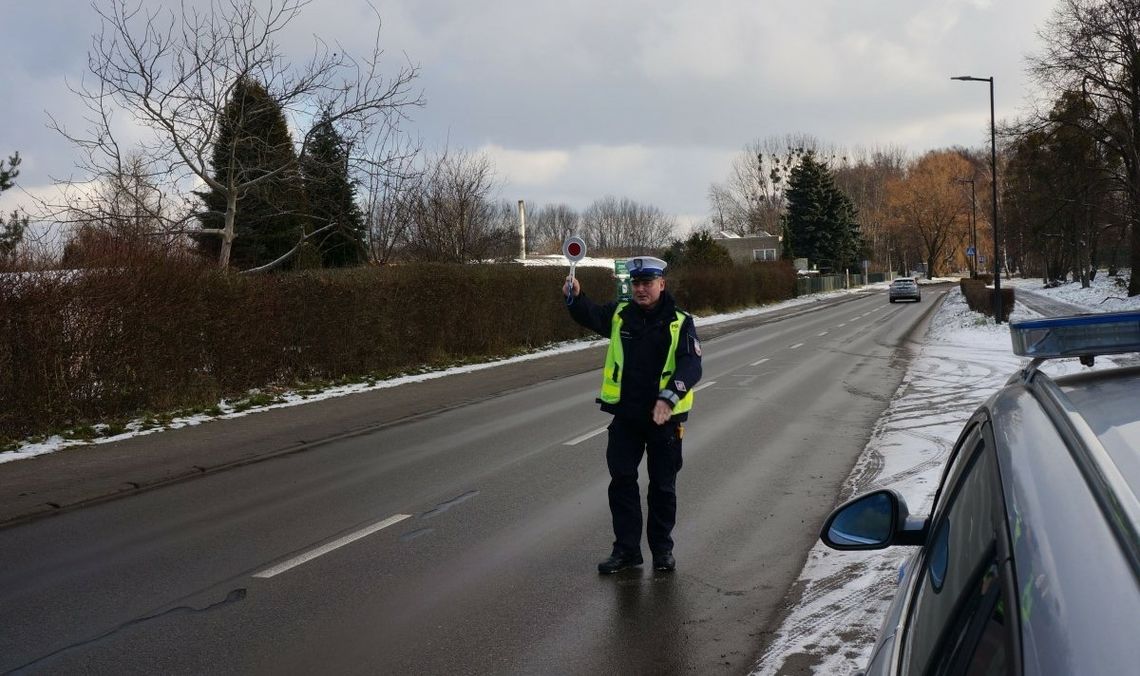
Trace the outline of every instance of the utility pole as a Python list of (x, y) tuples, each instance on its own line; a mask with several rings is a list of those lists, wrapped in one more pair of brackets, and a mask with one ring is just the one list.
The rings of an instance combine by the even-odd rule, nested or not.
[(976, 205), (975, 180), (972, 178), (968, 179), (956, 179), (960, 183), (969, 183), (971, 186), (971, 219), (972, 247), (973, 253), (971, 257), (971, 278), (977, 278), (977, 259), (978, 255), (976, 229)]
[(991, 122), (991, 145), (992, 201), (993, 254), (994, 262), (994, 290), (993, 303), (996, 323), (1002, 323), (1003, 317), (1003, 299), (1001, 293), (1001, 260), (999, 244), (999, 239), (997, 193), (996, 134), (994, 95), (994, 77), (981, 78), (972, 76), (957, 76), (950, 79), (954, 80), (982, 82), (988, 82), (989, 86)]
[(525, 206), (525, 201), (520, 199), (518, 203), (519, 233), (519, 240), (520, 244), (519, 259), (522, 260), (526, 260), (526, 229)]

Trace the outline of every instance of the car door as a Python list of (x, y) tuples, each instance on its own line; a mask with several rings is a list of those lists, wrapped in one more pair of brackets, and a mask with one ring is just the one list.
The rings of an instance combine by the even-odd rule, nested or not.
[(1018, 661), (1015, 636), (1016, 609), (1000, 475), (988, 423), (979, 423), (963, 439), (937, 495), (929, 535), (916, 575), (896, 653), (899, 674), (1015, 674)]

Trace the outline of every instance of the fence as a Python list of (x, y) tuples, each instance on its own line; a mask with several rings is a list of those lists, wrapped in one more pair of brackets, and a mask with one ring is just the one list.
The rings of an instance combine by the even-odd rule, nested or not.
[[(797, 295), (804, 295), (822, 292), (839, 290), (861, 286), (865, 285), (864, 275), (858, 274), (836, 274), (834, 275), (802, 275), (797, 278)], [(875, 273), (881, 277), (883, 273)]]

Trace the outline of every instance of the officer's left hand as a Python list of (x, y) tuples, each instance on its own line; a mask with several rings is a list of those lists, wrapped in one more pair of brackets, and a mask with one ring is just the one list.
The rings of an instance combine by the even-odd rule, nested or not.
[(672, 416), (672, 408), (665, 401), (658, 399), (653, 410), (653, 421), (660, 426), (670, 420)]

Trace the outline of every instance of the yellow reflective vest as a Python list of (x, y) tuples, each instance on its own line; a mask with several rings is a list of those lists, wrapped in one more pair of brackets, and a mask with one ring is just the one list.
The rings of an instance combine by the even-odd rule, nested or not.
[[(622, 324), (621, 310), (629, 303), (619, 303), (615, 309), (611, 324), (611, 334), (604, 368), (602, 384), (599, 399), (606, 404), (616, 404), (620, 401), (621, 381), (624, 359), (624, 355), (620, 333)], [(675, 370), (676, 360), (675, 355), (679, 342), (681, 329), (687, 314), (677, 309), (674, 320), (669, 325), (671, 341), (666, 360), (659, 382), (659, 390), (671, 389), (669, 380)], [(692, 408), (693, 392), (689, 391), (681, 397), (672, 410), (674, 415), (687, 412)]]

